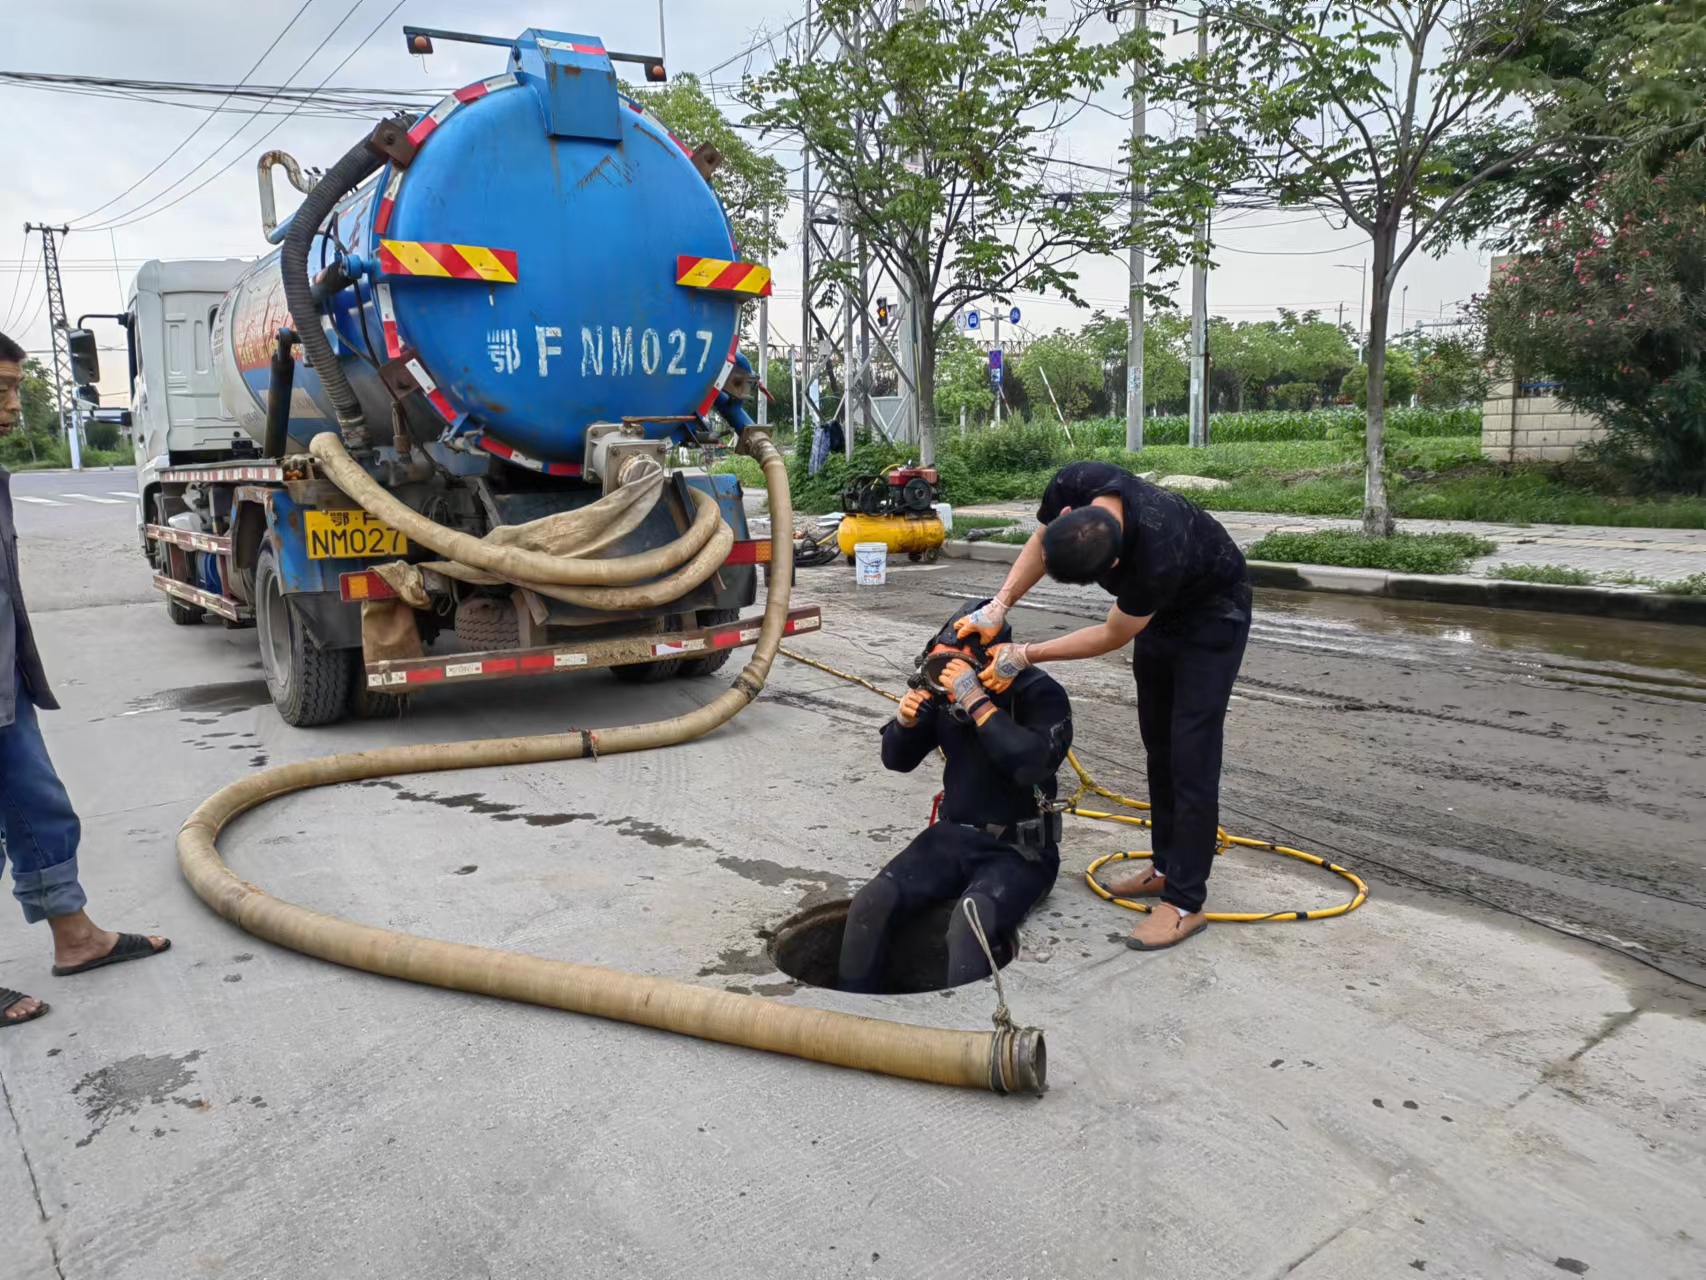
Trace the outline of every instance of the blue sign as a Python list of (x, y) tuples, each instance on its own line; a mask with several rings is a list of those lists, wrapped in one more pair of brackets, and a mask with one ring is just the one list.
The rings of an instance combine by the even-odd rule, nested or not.
[(1003, 379), (1003, 368), (1002, 353), (1000, 349), (992, 349), (989, 353), (989, 377), (992, 385), (999, 386)]
[(1021, 315), (1020, 309), (1016, 306), (1010, 309), (1009, 317), (1010, 323), (1017, 325), (1020, 321)]
[(966, 318), (966, 329), (976, 329), (979, 327), (980, 319), (979, 313), (974, 310), (967, 313)]

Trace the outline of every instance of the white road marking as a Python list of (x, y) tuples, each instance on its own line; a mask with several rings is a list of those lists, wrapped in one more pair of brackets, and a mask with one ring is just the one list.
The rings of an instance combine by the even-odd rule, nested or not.
[(119, 498), (131, 501), (139, 501), (139, 495), (135, 493), (126, 491), (108, 491), (109, 495)]
[(20, 495), (16, 495), (16, 501), (38, 505), (55, 506), (55, 507), (65, 505), (52, 499)]
[(79, 500), (91, 503), (106, 505), (121, 505), (119, 499), (89, 494), (72, 493), (60, 494), (62, 498)]

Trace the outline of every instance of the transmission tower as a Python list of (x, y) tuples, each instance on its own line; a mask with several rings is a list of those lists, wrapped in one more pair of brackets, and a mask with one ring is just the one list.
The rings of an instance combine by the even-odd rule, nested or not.
[[(916, 343), (919, 309), (911, 299), (909, 282), (893, 276), (879, 261), (875, 264), (862, 237), (854, 237), (844, 216), (842, 196), (820, 180), (815, 186), (810, 145), (804, 145), (801, 175), (802, 216), (801, 247), (802, 295), (800, 369), (803, 389), (819, 371), (839, 370), (843, 396), (842, 418), (847, 454), (851, 455), (857, 425), (899, 442), (918, 442)], [(789, 55), (796, 62), (858, 56), (864, 34), (895, 22), (902, 8), (915, 8), (915, 0), (881, 0), (847, 26), (825, 23), (808, 0), (805, 18), (791, 33)], [(818, 313), (815, 265), (833, 259), (850, 263), (852, 284), (827, 320)], [(885, 423), (873, 404), (872, 390), (879, 361), (895, 369), (898, 409)], [(873, 308), (873, 299), (892, 296), (899, 302), (891, 316), (881, 318)], [(809, 421), (822, 414), (808, 399)]]
[(63, 237), (69, 233), (69, 226), (26, 223), (24, 227), (26, 237), (33, 232), (40, 232), (43, 240), (43, 262), (46, 285), (46, 297), (52, 345), (52, 362), (57, 428), (63, 435), (67, 420), (74, 410), (75, 385), (71, 365), (68, 338), (68, 320), (64, 301), (55, 236)]

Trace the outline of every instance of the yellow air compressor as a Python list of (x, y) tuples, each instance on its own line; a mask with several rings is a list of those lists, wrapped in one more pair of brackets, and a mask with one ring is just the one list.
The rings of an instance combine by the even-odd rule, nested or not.
[(937, 560), (946, 532), (933, 506), (937, 499), (939, 478), (936, 469), (907, 464), (889, 468), (880, 475), (854, 476), (842, 490), (843, 517), (838, 528), (837, 546), (850, 565), (855, 561), (855, 545), (870, 542), (883, 543), (891, 553), (905, 553), (912, 562)]

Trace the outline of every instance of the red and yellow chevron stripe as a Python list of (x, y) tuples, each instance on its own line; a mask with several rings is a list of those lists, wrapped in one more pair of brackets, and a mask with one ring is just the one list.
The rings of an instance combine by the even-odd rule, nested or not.
[(379, 256), (381, 271), (390, 276), (412, 276), (480, 280), (496, 283), (516, 283), (518, 279), (518, 259), (516, 251), (468, 245), (381, 239)]
[(680, 255), (677, 260), (677, 284), (690, 287), (768, 297), (772, 294), (771, 270), (761, 265), (698, 256)]

